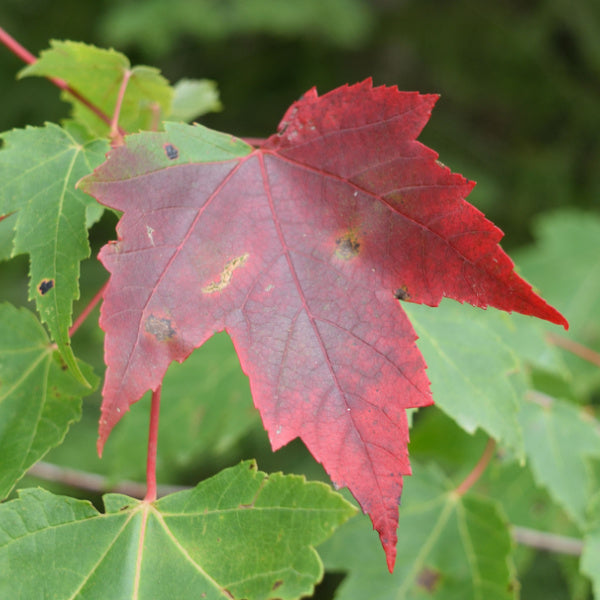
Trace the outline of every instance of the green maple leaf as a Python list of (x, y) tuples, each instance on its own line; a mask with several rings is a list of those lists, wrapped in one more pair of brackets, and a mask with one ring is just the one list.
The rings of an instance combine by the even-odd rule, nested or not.
[[(21, 476), (51, 448), (61, 442), (70, 424), (81, 417), (81, 397), (90, 392), (90, 388), (84, 386), (70, 376), (38, 320), (27, 309), (18, 309), (8, 304), (0, 304), (0, 327), (3, 333), (0, 337), (0, 466), (0, 499), (6, 496)], [(82, 366), (87, 379), (95, 384), (97, 380), (87, 365)]]
[(408, 600), (414, 598), (460, 598), (464, 600), (508, 600), (515, 597), (512, 562), (510, 558), (511, 540), (506, 521), (495, 502), (471, 493), (460, 496), (452, 487), (451, 483), (436, 469), (419, 470), (417, 465), (418, 473), (406, 482), (399, 522), (398, 560), (393, 575), (388, 575), (379, 549), (372, 538), (368, 521), (364, 518), (354, 519), (338, 531), (336, 535), (320, 549), (327, 569), (349, 571), (336, 594), (336, 600)]
[(94, 199), (75, 188), (75, 183), (102, 162), (108, 149), (107, 142), (83, 138), (74, 126), (65, 130), (51, 123), (42, 128), (30, 127), (3, 133), (4, 147), (0, 153), (0, 215), (12, 215), (7, 221), (12, 223), (15, 232), (11, 256), (27, 252), (30, 256), (30, 272), (29, 299), (34, 300), (42, 319), (47, 325), (67, 365), (75, 377), (86, 382), (71, 349), (68, 330), (71, 324), (73, 300), (79, 298), (79, 262), (91, 255), (86, 230), (102, 213), (102, 209)]
[(153, 503), (141, 502), (119, 494), (104, 495), (106, 512), (102, 515), (88, 502), (56, 496), (42, 490), (24, 490), (19, 499), (0, 505), (0, 590), (2, 597), (27, 599), (39, 597), (39, 589), (51, 589), (55, 598), (108, 599), (202, 598), (208, 600), (230, 600), (235, 597), (250, 600), (277, 598), (292, 600), (311, 593), (323, 574), (322, 564), (313, 546), (325, 540), (337, 526), (354, 514), (355, 508), (323, 483), (308, 483), (300, 476), (267, 475), (257, 471), (254, 461), (246, 461), (201, 483), (194, 489), (167, 496)]

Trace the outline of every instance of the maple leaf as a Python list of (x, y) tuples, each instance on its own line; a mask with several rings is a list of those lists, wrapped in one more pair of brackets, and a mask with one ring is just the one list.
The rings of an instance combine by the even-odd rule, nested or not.
[(164, 133), (144, 133), (128, 137), (126, 145), (112, 151), (103, 165), (79, 184), (103, 204), (125, 212), (118, 226), (119, 240), (104, 247), (99, 257), (111, 274), (101, 313), (107, 367), (98, 446), (100, 453), (108, 435), (125, 411), (149, 389), (157, 389), (171, 361), (181, 361), (217, 331), (226, 330), (232, 338), (274, 450), (299, 436), (338, 486), (348, 486), (379, 532), (390, 570), (394, 565), (399, 502), (403, 475), (410, 474), (406, 409), (432, 403), (424, 361), (415, 345), (416, 335), (398, 300), (437, 305), (443, 297), (532, 315), (567, 326), (565, 319), (514, 273), (512, 260), (497, 245), (503, 233), (464, 199), (475, 185), (437, 162), (437, 154), (416, 141), (438, 96), (399, 92), (396, 88), (376, 87), (369, 80), (352, 86), (343, 86), (319, 98), (314, 88), (289, 108), (277, 132), (256, 149), (238, 139), (197, 126), (166, 124)]

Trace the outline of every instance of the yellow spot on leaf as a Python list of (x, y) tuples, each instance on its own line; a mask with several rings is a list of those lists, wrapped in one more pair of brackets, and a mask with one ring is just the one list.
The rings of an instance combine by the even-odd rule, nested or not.
[(225, 266), (220, 276), (219, 281), (213, 282), (202, 288), (201, 291), (205, 294), (210, 294), (221, 291), (229, 285), (232, 279), (234, 270), (244, 265), (249, 257), (248, 252), (243, 255), (235, 258), (229, 261)]

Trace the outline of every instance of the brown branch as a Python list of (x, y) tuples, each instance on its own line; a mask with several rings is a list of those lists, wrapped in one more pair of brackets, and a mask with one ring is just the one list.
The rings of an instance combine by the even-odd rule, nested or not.
[(473, 469), (456, 489), (456, 493), (460, 496), (464, 495), (477, 481), (484, 472), (495, 453), (496, 443), (492, 438), (489, 438), (482, 455)]
[(593, 364), (596, 366), (600, 367), (600, 353), (597, 352), (579, 343), (554, 333), (549, 333), (547, 336), (548, 341), (553, 344), (576, 355), (584, 360)]
[[(126, 480), (112, 484), (108, 478), (101, 475), (56, 465), (40, 461), (30, 468), (26, 474), (44, 480), (59, 483), (71, 487), (96, 493), (112, 492), (125, 494), (137, 498), (143, 498), (146, 493), (146, 484), (144, 483)], [(157, 496), (163, 496), (191, 488), (187, 486), (165, 485), (157, 485)]]
[(573, 555), (578, 556), (582, 553), (584, 542), (580, 539), (543, 532), (523, 527), (513, 526), (511, 530), (513, 538), (518, 544), (554, 553)]

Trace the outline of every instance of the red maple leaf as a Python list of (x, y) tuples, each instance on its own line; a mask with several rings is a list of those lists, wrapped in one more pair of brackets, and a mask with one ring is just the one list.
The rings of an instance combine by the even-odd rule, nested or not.
[(365, 82), (337, 89), (320, 98), (313, 89), (291, 106), (275, 133), (259, 149), (200, 127), (169, 124), (165, 133), (132, 135), (81, 185), (103, 204), (125, 212), (118, 226), (119, 241), (105, 246), (99, 256), (111, 275), (101, 312), (107, 366), (98, 451), (123, 413), (149, 389), (157, 389), (171, 361), (184, 359), (216, 332), (225, 330), (231, 335), (274, 450), (299, 436), (338, 486), (347, 486), (370, 517), (381, 538), (390, 569), (394, 566), (399, 501), (403, 475), (410, 474), (406, 409), (432, 403), (423, 360), (415, 344), (416, 334), (397, 300), (438, 305), (442, 297), (532, 315), (567, 326), (564, 317), (533, 293), (530, 286), (513, 272), (513, 263), (497, 244), (503, 233), (464, 199), (475, 185), (437, 162), (437, 154), (416, 141), (438, 96), (403, 92)]

